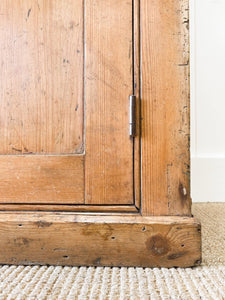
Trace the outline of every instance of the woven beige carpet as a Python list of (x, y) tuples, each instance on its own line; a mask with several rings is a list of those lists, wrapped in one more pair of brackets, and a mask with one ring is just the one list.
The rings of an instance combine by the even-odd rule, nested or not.
[(202, 223), (203, 259), (203, 263), (201, 267), (183, 269), (179, 268), (175, 269), (156, 268), (152, 269), (146, 268), (113, 268), (73, 267), (19, 266), (0, 266), (0, 299), (76, 299), (138, 299), (142, 300), (149, 299), (172, 299), (176, 300), (203, 299), (212, 299), (214, 300), (225, 299), (225, 204), (214, 203), (214, 204), (201, 203), (193, 205), (193, 213)]

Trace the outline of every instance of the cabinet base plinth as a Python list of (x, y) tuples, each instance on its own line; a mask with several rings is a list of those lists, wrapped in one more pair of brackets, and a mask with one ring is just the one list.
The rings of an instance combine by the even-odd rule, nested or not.
[(0, 237), (1, 243), (0, 260), (0, 264), (17, 264), (32, 265), (36, 264), (41, 265), (49, 264), (53, 265), (90, 266), (128, 266), (151, 267), (188, 267), (200, 264), (201, 260), (201, 227), (199, 222), (195, 218), (189, 217), (181, 217), (169, 216), (155, 217), (129, 216), (117, 215), (113, 216), (101, 215), (92, 215), (71, 213), (27, 212), (0, 212)]

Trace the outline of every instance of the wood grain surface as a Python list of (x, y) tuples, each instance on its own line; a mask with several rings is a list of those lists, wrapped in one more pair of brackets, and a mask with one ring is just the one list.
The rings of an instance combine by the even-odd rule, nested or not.
[(165, 0), (143, 0), (141, 3), (141, 87), (142, 137), (142, 213), (145, 215), (191, 215), (190, 184), (190, 161), (189, 152), (190, 126), (189, 113), (190, 109), (189, 92), (189, 56), (188, 23), (188, 0), (173, 0), (169, 1)]
[[(41, 0), (34, 2), (30, 0), (20, 1), (4, 1), (0, 3), (2, 15), (0, 22), (1, 43), (0, 48), (2, 67), (0, 85), (1, 89), (0, 118), (0, 154), (49, 153), (81, 153), (85, 150), (84, 166), (79, 157), (70, 174), (75, 174), (74, 184), (79, 187), (70, 202), (66, 196), (65, 203), (72, 203), (76, 197), (79, 204), (84, 202), (83, 188), (85, 190), (85, 203), (91, 205), (130, 205), (134, 204), (142, 209), (143, 215), (190, 215), (190, 189), (189, 178), (190, 174), (189, 141), (189, 77), (188, 18), (188, 0), (158, 1), (154, 0), (102, 1), (58, 1), (50, 2)], [(30, 199), (31, 185), (20, 187), (17, 181), (13, 182), (20, 166), (21, 172), (29, 169), (34, 179), (37, 158), (23, 158), (19, 164), (18, 154), (15, 159), (8, 156), (0, 158), (2, 162), (1, 174), (3, 182), (2, 189), (6, 194), (5, 201), (3, 195), (0, 202), (13, 203), (13, 192), (8, 192), (8, 187), (12, 184), (18, 188), (14, 190), (15, 202), (25, 203), (22, 199)], [(138, 124), (137, 130), (141, 135), (141, 153), (142, 203), (140, 203), (140, 191), (139, 136), (134, 141), (129, 138), (129, 95), (134, 93), (137, 97), (137, 105), (141, 99), (141, 107), (137, 106), (137, 118), (141, 110), (142, 125)], [(37, 178), (44, 178), (53, 185), (52, 179), (45, 174), (37, 172)], [(85, 108), (85, 142), (83, 138), (83, 104)], [(141, 79), (139, 88), (139, 45), (140, 46)], [(39, 202), (50, 201), (48, 192), (46, 196), (42, 195)], [(38, 166), (43, 169), (47, 158)], [(62, 198), (57, 198), (54, 203), (62, 202)], [(83, 103), (83, 87), (85, 92), (85, 103)], [(40, 190), (42, 179), (39, 186), (35, 185), (36, 190)], [(72, 181), (68, 174), (65, 180)], [(19, 189), (25, 191), (18, 196)], [(15, 161), (15, 171), (11, 165)], [(22, 176), (29, 178), (30, 173)], [(142, 39), (139, 44), (139, 32)], [(38, 198), (29, 201), (38, 202)], [(10, 167), (6, 166), (6, 158)]]
[(141, 104), (140, 81), (140, 67), (141, 69), (140, 62), (140, 0), (134, 0), (133, 3), (133, 61), (134, 65), (133, 76), (133, 92), (136, 97), (136, 135), (134, 139), (134, 159), (133, 163), (134, 173), (134, 198), (136, 207), (141, 208), (141, 157), (140, 153), (141, 139), (141, 131), (140, 116)]
[(133, 203), (133, 140), (129, 138), (129, 97), (133, 92), (133, 69), (132, 46), (132, 0), (125, 1), (111, 0), (104, 1), (98, 0), (89, 1), (85, 0), (85, 5), (85, 154), (85, 203), (90, 204), (129, 204)]
[[(0, 211), (0, 263), (11, 264), (114, 266), (160, 267), (188, 267), (198, 265), (201, 261), (201, 227), (199, 222), (191, 217), (189, 137), (189, 91), (188, 0), (124, 0), (62, 1), (2, 0), (0, 4), (0, 61), (1, 65), (0, 82), (0, 210), (9, 209), (4, 212)], [(129, 95), (134, 93), (137, 97), (137, 118), (141, 113), (141, 121), (137, 123), (138, 138), (129, 139)], [(141, 195), (138, 187), (142, 179)], [(69, 211), (76, 208), (76, 214)], [(55, 211), (50, 212), (42, 211), (48, 209)], [(49, 155), (45, 154), (67, 154), (63, 155)], [(141, 166), (139, 159), (141, 153)]]
[(83, 0), (77, 0), (58, 0), (50, 1), (40, 0), (36, 1), (30, 0), (0, 0), (0, 63), (1, 67), (0, 82), (0, 154), (47, 153), (55, 154), (60, 153), (83, 153)]
[[(29, 204), (36, 203), (57, 203), (61, 204), (74, 203), (84, 203), (84, 178), (83, 155), (67, 155), (61, 156), (47, 155), (49, 156), (41, 155), (0, 155), (0, 203), (25, 203)], [(23, 209), (22, 205), (19, 209)]]
[(194, 218), (172, 217), (99, 216), (78, 215), (67, 213), (29, 213), (0, 213), (0, 232), (1, 248), (5, 250), (0, 252), (0, 263), (15, 264), (39, 264), (68, 265), (109, 266), (169, 267), (187, 267), (199, 264), (201, 259), (200, 248), (201, 250), (200, 225)]
[(46, 203), (38, 204), (37, 203), (31, 204), (13, 204), (1, 203), (0, 206), (0, 211), (6, 211), (4, 210), (11, 211), (53, 211), (58, 212), (56, 211), (70, 212), (85, 213), (89, 212), (90, 214), (94, 213), (103, 214), (107, 213), (108, 214), (120, 214), (121, 216), (121, 212), (123, 215), (130, 214), (139, 214), (139, 211), (136, 206), (132, 205), (94, 205), (78, 204), (72, 205), (74, 204), (50, 204)]

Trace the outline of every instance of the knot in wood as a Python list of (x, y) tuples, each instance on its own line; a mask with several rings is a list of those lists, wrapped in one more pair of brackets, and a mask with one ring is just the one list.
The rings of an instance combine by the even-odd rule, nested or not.
[(151, 251), (151, 254), (155, 256), (159, 256), (164, 255), (168, 253), (170, 249), (168, 240), (164, 237), (162, 235), (158, 234), (151, 237), (146, 241), (146, 245), (147, 249)]

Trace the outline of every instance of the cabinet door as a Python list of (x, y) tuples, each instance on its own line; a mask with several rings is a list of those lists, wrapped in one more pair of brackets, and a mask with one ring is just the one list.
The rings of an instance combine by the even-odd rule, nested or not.
[(1, 67), (0, 78), (0, 204), (80, 204), (85, 205), (134, 204), (134, 141), (129, 136), (129, 97), (134, 91), (133, 0), (127, 0), (35, 0), (1, 0), (0, 5), (0, 63)]

